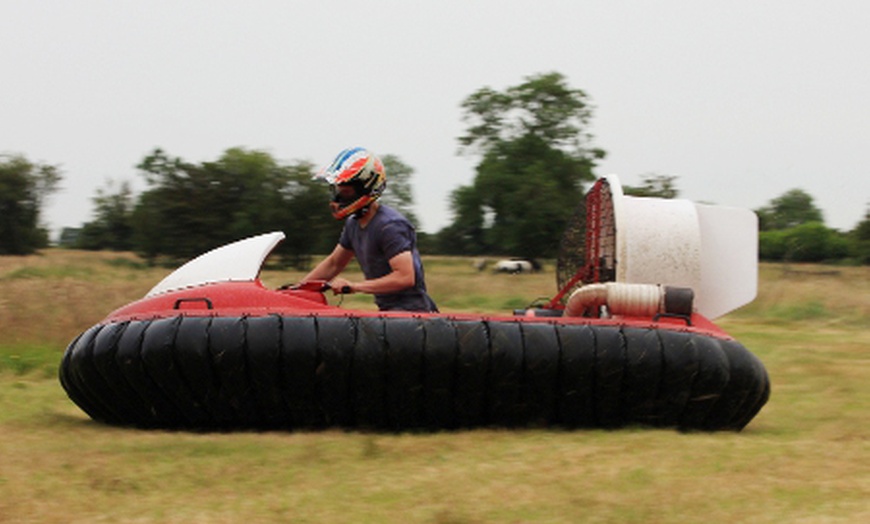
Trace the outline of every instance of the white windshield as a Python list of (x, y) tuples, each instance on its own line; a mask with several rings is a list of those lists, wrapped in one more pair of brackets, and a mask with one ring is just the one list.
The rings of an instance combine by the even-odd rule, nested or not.
[(252, 281), (256, 279), (266, 257), (285, 237), (284, 232), (273, 232), (238, 241), (212, 250), (188, 262), (171, 273), (147, 293), (147, 297), (181, 289), (219, 282), (234, 281)]

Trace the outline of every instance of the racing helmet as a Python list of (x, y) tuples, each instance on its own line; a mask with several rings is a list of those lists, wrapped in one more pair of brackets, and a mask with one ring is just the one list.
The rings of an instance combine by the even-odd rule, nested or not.
[(332, 163), (322, 169), (314, 178), (323, 179), (329, 183), (333, 195), (331, 205), (333, 215), (336, 219), (341, 220), (353, 214), (358, 217), (365, 215), (373, 202), (380, 197), (386, 185), (386, 177), (384, 165), (379, 158), (369, 151), (360, 147), (343, 149), (336, 157)]

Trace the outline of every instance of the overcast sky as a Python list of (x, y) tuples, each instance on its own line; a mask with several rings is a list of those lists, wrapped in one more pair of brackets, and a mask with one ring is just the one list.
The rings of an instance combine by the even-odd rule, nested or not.
[(98, 1), (0, 0), (0, 153), (21, 153), (32, 161), (61, 166), (64, 188), (52, 197), (43, 218), (54, 231), (90, 220), (94, 193), (109, 180), (130, 182), (140, 191), (145, 182), (134, 166), (155, 147), (192, 162), (216, 160), (229, 146), (266, 150), (281, 162), (307, 160), (322, 166), (343, 148), (356, 145), (396, 155), (415, 170), (413, 181), (421, 231), (435, 232), (449, 223), (449, 191), (472, 181), (477, 158), (457, 156), (457, 138), (463, 131), (460, 102), (484, 85), (501, 90), (535, 74), (556, 71), (589, 96), (595, 108), (590, 131), (607, 155), (595, 174), (617, 173), (627, 185), (650, 173), (675, 175), (683, 198), (755, 209), (796, 186), (811, 193), (830, 227), (848, 231), (860, 221), (870, 201), (870, 30), (870, 3), (865, 0), (641, 1), (542, 0), (334, 1), (245, 0)]

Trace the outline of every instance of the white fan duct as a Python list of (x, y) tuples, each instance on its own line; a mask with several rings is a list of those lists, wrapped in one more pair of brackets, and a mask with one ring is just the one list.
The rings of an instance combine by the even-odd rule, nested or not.
[(244, 239), (212, 250), (184, 264), (166, 277), (147, 293), (146, 297), (207, 284), (230, 281), (254, 281), (258, 276), (263, 262), (269, 254), (285, 237), (284, 232), (272, 232)]
[(758, 226), (756, 214), (749, 210), (731, 207), (697, 204), (687, 200), (624, 196), (617, 175), (607, 175), (613, 201), (616, 235), (616, 281), (620, 283), (657, 285), (690, 288), (695, 292), (695, 310), (711, 319), (719, 317), (754, 300), (757, 292), (758, 270)]

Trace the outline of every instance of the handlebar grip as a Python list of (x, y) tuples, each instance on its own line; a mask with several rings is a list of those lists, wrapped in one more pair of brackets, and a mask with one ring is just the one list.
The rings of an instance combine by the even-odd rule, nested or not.
[(311, 280), (296, 284), (287, 284), (278, 289), (285, 290), (283, 289), (324, 292), (330, 289), (329, 283), (323, 280)]
[[(282, 290), (297, 290), (312, 291), (325, 292), (331, 289), (333, 289), (329, 282), (324, 280), (312, 280), (301, 283), (293, 285), (294, 284), (286, 284), (277, 289)], [(346, 285), (341, 287), (342, 288), (336, 291), (341, 294), (348, 294), (352, 293), (351, 286)]]

